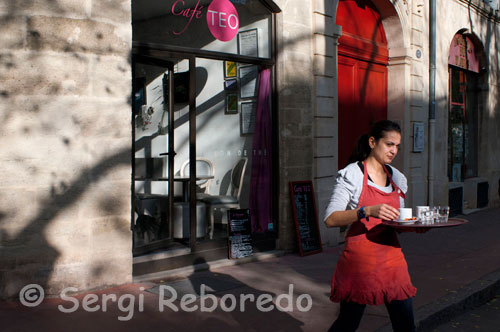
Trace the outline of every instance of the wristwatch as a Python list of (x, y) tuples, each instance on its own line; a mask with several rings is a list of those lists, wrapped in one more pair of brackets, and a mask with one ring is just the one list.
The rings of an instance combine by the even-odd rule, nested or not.
[(366, 216), (364, 209), (364, 206), (362, 206), (362, 208), (361, 206), (357, 212), (358, 220), (360, 220), (364, 218), (366, 218), (367, 220), (368, 222), (368, 217), (367, 219)]

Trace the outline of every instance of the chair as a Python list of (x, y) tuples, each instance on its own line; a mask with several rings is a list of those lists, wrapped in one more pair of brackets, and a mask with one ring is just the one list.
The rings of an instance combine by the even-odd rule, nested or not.
[[(209, 176), (214, 177), (214, 169), (213, 164), (210, 160), (200, 157), (196, 157), (196, 172), (197, 176)], [(212, 179), (202, 179), (197, 181), (196, 180), (197, 190), (197, 200), (205, 197), (209, 195), (209, 190)], [(181, 166), (180, 171), (180, 177), (188, 177), (190, 173), (189, 168), (190, 162), (188, 158)]]
[(234, 166), (231, 171), (230, 180), (231, 180), (230, 185), (229, 195), (209, 195), (199, 200), (203, 202), (210, 208), (206, 211), (209, 215), (210, 221), (210, 227), (209, 234), (211, 239), (213, 238), (214, 226), (214, 209), (217, 208), (225, 209), (236, 208), (240, 208), (240, 198), (243, 180), (246, 168), (248, 162), (248, 158), (244, 157), (239, 160)]
[[(183, 187), (182, 191), (183, 201), (174, 203), (174, 217), (173, 238), (189, 238), (189, 202), (187, 199), (187, 192), (186, 187), (188, 182), (183, 180), (182, 183)], [(212, 178), (208, 179), (203, 179), (196, 181), (197, 189), (196, 197), (197, 199), (196, 205), (197, 217), (197, 238), (203, 237), (207, 234), (206, 221), (206, 204), (199, 199), (209, 196), (209, 188)], [(196, 157), (196, 176), (208, 176), (213, 178), (214, 170), (212, 162), (206, 158)], [(189, 177), (190, 173), (189, 168), (190, 162), (188, 158), (180, 167), (179, 174), (182, 178)]]

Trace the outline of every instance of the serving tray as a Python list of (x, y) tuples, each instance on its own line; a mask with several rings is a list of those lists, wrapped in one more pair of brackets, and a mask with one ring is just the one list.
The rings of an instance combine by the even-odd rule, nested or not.
[(458, 226), (462, 225), (468, 222), (466, 219), (456, 218), (449, 218), (446, 223), (441, 223), (425, 224), (419, 221), (418, 220), (412, 223), (410, 222), (383, 221), (381, 222), (385, 225), (396, 228), (438, 228)]

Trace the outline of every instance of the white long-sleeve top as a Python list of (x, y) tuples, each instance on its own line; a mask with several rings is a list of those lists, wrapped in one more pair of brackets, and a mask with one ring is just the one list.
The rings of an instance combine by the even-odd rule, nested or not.
[[(329, 203), (325, 211), (324, 219), (325, 221), (332, 212), (357, 209), (363, 185), (363, 174), (357, 162), (350, 164), (338, 172), (335, 183)], [(389, 166), (392, 170), (392, 181), (406, 194), (408, 187), (407, 180), (403, 173), (391, 166)], [(390, 184), (384, 187), (378, 185), (369, 180), (368, 181), (368, 185), (372, 186), (384, 192), (389, 193), (393, 191), (392, 185)], [(400, 207), (404, 207), (404, 199), (400, 196)]]

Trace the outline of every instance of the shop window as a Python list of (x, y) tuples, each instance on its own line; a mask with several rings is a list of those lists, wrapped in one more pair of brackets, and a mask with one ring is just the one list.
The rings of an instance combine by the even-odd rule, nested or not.
[(134, 211), (134, 256), (161, 249), (180, 249), (181, 256), (172, 258), (178, 264), (191, 264), (190, 255), (204, 256), (203, 252), (209, 253), (209, 260), (227, 257), (228, 229), (228, 211), (235, 208), (248, 209), (254, 248), (259, 251), (275, 247), (277, 203), (272, 191), (276, 185), (273, 181), (272, 148), (275, 144), (272, 129), (276, 124), (273, 118), (273, 31), (275, 27), (274, 13), (281, 11), (272, 0), (133, 0), (132, 6), (133, 45), (132, 52), (133, 91)]
[(474, 177), (478, 175), (478, 123), (480, 103), (479, 78), (480, 59), (471, 39), (461, 34), (457, 34), (454, 38), (450, 49), (449, 64), (449, 95), (450, 97), (448, 123), (448, 176), (450, 181), (455, 182), (462, 182), (466, 178)]
[[(250, 208), (253, 232), (264, 232), (273, 229), (271, 205), (271, 118), (270, 69), (253, 64), (244, 64), (230, 61), (196, 58), (196, 156), (209, 161), (213, 168), (213, 178), (198, 200), (207, 204), (207, 215), (210, 232), (209, 238), (227, 238), (227, 208)], [(179, 162), (177, 168), (189, 158), (189, 124), (187, 120), (189, 104), (176, 102), (177, 107), (175, 111), (176, 127), (176, 157)], [(187, 70), (187, 66), (180, 63), (175, 66), (179, 71)]]

